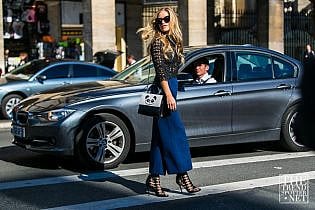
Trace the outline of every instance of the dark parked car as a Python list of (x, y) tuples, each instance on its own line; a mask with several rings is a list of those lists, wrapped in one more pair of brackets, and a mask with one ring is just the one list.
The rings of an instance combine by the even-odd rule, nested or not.
[(23, 99), (35, 93), (54, 88), (62, 86), (64, 87), (73, 84), (106, 79), (110, 78), (116, 74), (116, 71), (106, 67), (92, 63), (75, 61), (69, 61), (42, 59), (33, 60), (13, 70), (0, 79), (0, 91), (1, 111), (3, 118), (11, 118), (12, 108)]
[[(297, 111), (297, 106), (300, 101), (299, 86), (302, 70), (300, 62), (277, 52), (270, 50), (247, 45), (245, 46), (215, 46), (198, 49), (188, 49), (186, 56), (186, 63), (181, 67), (179, 76), (178, 109), (185, 126), (190, 145), (194, 147), (250, 142), (273, 141), (280, 140), (285, 147), (292, 151), (302, 151), (306, 148), (297, 142), (292, 128)], [(154, 69), (149, 57), (146, 57), (108, 81), (94, 82), (54, 90), (33, 96), (23, 101), (14, 109), (12, 125), (13, 143), (33, 151), (74, 156), (90, 167), (102, 167), (109, 168), (114, 167), (123, 162), (129, 152), (149, 151), (153, 118), (137, 114), (138, 103), (141, 95), (147, 87), (148, 81), (151, 82), (154, 76)], [(205, 57), (209, 60), (210, 72), (216, 79), (217, 83), (199, 85), (192, 82), (193, 74), (192, 62), (201, 57)]]

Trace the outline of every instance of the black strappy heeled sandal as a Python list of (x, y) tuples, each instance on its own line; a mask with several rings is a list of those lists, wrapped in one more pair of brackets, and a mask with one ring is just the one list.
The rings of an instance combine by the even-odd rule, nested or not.
[(194, 186), (187, 173), (182, 173), (184, 174), (177, 174), (176, 178), (176, 182), (179, 186), (182, 193), (182, 187), (185, 188), (188, 193), (195, 193), (200, 191), (201, 189), (198, 187)]
[(168, 196), (163, 190), (160, 184), (160, 177), (158, 176), (153, 176), (149, 175), (146, 180), (146, 191), (147, 193), (152, 192), (154, 192), (156, 196), (161, 197), (168, 197)]

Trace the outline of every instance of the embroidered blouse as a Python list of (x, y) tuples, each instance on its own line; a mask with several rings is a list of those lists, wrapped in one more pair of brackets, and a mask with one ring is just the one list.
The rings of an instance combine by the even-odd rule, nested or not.
[(156, 73), (155, 80), (158, 84), (162, 81), (166, 81), (170, 79), (171, 78), (176, 77), (179, 68), (181, 64), (181, 62), (180, 58), (176, 53), (175, 49), (175, 45), (172, 42), (172, 40), (170, 40), (171, 46), (173, 48), (173, 52), (171, 52), (167, 54), (168, 58), (165, 57), (163, 53), (163, 42), (159, 39), (157, 39), (152, 42), (151, 47), (151, 55), (155, 70)]

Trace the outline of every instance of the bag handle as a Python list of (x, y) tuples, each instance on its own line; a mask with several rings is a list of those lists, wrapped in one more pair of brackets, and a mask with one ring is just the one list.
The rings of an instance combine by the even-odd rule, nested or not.
[(151, 67), (151, 63), (152, 59), (150, 54), (149, 66), (149, 70), (147, 78), (147, 83), (145, 88), (146, 92), (150, 92), (150, 91), (152, 84), (149, 88), (149, 83), (150, 73)]
[(150, 84), (149, 80), (152, 66), (151, 68), (151, 65), (152, 59), (150, 55), (149, 67), (149, 70), (147, 78), (147, 83), (145, 89), (146, 91), (144, 92), (150, 93), (162, 95), (163, 91), (162, 92), (162, 88), (161, 88), (156, 84), (154, 83)]

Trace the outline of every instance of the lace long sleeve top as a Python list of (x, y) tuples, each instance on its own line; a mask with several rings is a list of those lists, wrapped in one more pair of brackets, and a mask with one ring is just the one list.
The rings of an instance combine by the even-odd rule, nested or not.
[(173, 48), (173, 52), (168, 53), (168, 58), (165, 57), (163, 53), (163, 42), (159, 39), (157, 39), (152, 42), (151, 47), (151, 55), (155, 70), (156, 73), (155, 80), (158, 84), (162, 81), (166, 81), (173, 77), (176, 77), (179, 68), (181, 63), (181, 61), (179, 57), (175, 52), (175, 46), (171, 44), (172, 48)]

